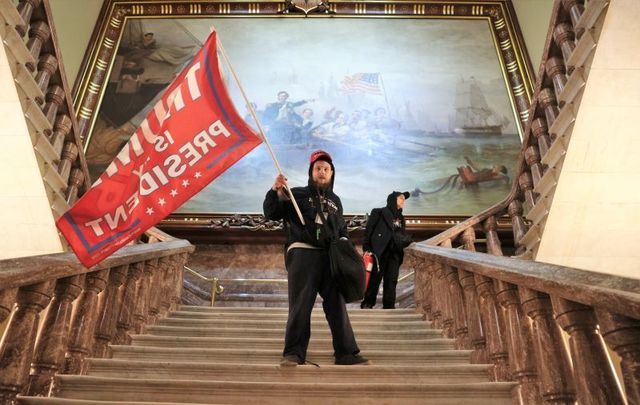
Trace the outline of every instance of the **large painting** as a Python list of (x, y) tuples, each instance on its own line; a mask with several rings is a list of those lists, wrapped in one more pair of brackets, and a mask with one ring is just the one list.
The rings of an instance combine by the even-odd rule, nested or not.
[[(361, 214), (383, 204), (391, 190), (409, 190), (412, 195), (405, 207), (405, 214), (417, 216), (472, 215), (500, 201), (509, 192), (521, 143), (522, 122), (526, 117), (526, 105), (515, 96), (527, 98), (530, 85), (514, 88), (510, 75), (517, 69), (521, 79), (527, 77), (520, 63), (509, 65), (504, 56), (504, 43), (496, 33), (496, 24), (490, 15), (486, 18), (286, 18), (124, 18), (111, 60), (111, 68), (103, 81), (100, 103), (87, 134), (87, 157), (93, 176), (97, 177), (121, 148), (165, 88), (200, 47), (212, 29), (216, 30), (249, 100), (245, 100), (231, 74), (227, 74), (227, 86), (238, 111), (257, 129), (248, 105), (254, 109), (291, 185), (307, 184), (308, 155), (315, 149), (324, 149), (333, 155), (336, 168), (336, 193), (341, 196), (346, 213)], [(263, 197), (277, 173), (266, 147), (262, 144), (179, 209), (180, 213), (261, 213)]]

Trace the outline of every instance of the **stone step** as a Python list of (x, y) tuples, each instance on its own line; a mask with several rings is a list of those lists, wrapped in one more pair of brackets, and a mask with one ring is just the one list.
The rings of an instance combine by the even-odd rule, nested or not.
[(219, 306), (232, 307), (240, 306), (251, 307), (255, 306), (262, 307), (279, 307), (288, 305), (288, 297), (286, 293), (228, 293), (224, 293), (221, 295), (217, 296), (215, 305)]
[[(19, 397), (18, 398), (17, 404), (28, 405), (144, 405), (148, 405), (150, 402), (128, 401), (130, 400), (120, 401), (102, 401), (96, 400), (76, 399), (45, 397)], [(154, 401), (153, 405), (189, 405), (188, 403), (182, 402), (158, 402)]]
[(89, 375), (94, 376), (139, 379), (202, 380), (213, 381), (248, 381), (263, 382), (274, 381), (339, 383), (339, 382), (390, 383), (410, 382), (416, 384), (486, 382), (491, 365), (473, 364), (400, 366), (374, 365), (363, 367), (351, 367), (328, 365), (317, 367), (312, 365), (284, 368), (269, 364), (231, 364), (159, 361), (155, 362), (112, 359), (89, 359)]
[[(204, 327), (170, 326), (155, 325), (146, 327), (145, 332), (152, 335), (163, 336), (217, 337), (243, 337), (266, 338), (284, 338), (284, 326), (282, 327), (268, 329), (264, 328), (222, 328), (214, 326)], [(405, 330), (401, 328), (396, 330), (383, 330), (375, 327), (371, 328), (366, 328), (354, 327), (354, 332), (357, 338), (414, 339), (419, 339), (438, 338), (442, 337), (442, 330), (437, 329), (425, 328), (409, 330)], [(318, 327), (312, 329), (312, 337), (327, 337), (331, 335), (328, 327)]]
[[(174, 348), (112, 345), (112, 358), (127, 360), (208, 362), (258, 364), (266, 364), (277, 365), (281, 359), (282, 349), (256, 349), (252, 348), (236, 349), (212, 348), (205, 349), (197, 348)], [(361, 353), (375, 364), (386, 365), (411, 365), (440, 364), (469, 364), (471, 350), (369, 350)], [(310, 350), (307, 354), (307, 360), (323, 365), (334, 364), (333, 350)]]
[[(288, 308), (270, 308), (258, 307), (254, 308), (240, 307), (225, 307), (225, 308), (201, 306), (181, 305), (178, 309), (182, 311), (205, 312), (211, 312), (240, 313), (288, 313)], [(416, 313), (416, 308), (388, 309), (369, 309), (365, 310), (358, 308), (348, 309), (349, 315), (355, 313), (378, 314), (412, 314)]]
[[(161, 336), (149, 335), (132, 335), (132, 346), (191, 348), (216, 348), (239, 349), (245, 348), (262, 349), (282, 349), (284, 344), (284, 338), (262, 338), (240, 337), (229, 338)], [(422, 339), (369, 339), (365, 338), (356, 340), (361, 350), (447, 350), (454, 349), (455, 340), (444, 338)], [(312, 336), (309, 346), (310, 350), (317, 349), (328, 350), (332, 348), (332, 339), (328, 337), (318, 337)]]
[[(204, 311), (175, 311), (170, 314), (168, 318), (183, 319), (232, 319), (255, 320), (287, 320), (288, 312), (248, 312), (240, 314), (234, 311), (220, 311), (216, 312)], [(414, 313), (389, 313), (389, 311), (349, 311), (349, 319), (353, 321), (367, 320), (383, 322), (388, 321), (417, 321), (425, 319), (422, 314)], [(321, 310), (316, 310), (312, 312), (312, 319), (325, 319), (325, 313)]]
[[(187, 327), (210, 326), (214, 326), (218, 328), (263, 328), (267, 329), (282, 328), (284, 329), (286, 325), (286, 319), (273, 320), (267, 319), (261, 320), (229, 319), (225, 318), (221, 319), (166, 318), (159, 320), (158, 325), (163, 326), (183, 326)], [(376, 328), (382, 330), (415, 330), (430, 329), (431, 323), (427, 321), (389, 321), (381, 322), (374, 320), (363, 320), (358, 319), (350, 321), (354, 330), (366, 328)], [(313, 318), (311, 322), (312, 329), (328, 328), (327, 319)]]
[(511, 405), (511, 390), (516, 383), (415, 384), (411, 383), (394, 384), (364, 383), (329, 383), (257, 382), (185, 381), (166, 379), (140, 379), (61, 375), (55, 379), (59, 397), (90, 400), (133, 401), (156, 403), (160, 401), (171, 402), (206, 403), (218, 402), (240, 404), (318, 404), (351, 405), (355, 402), (362, 404), (402, 404), (475, 405), (482, 403), (497, 405)]

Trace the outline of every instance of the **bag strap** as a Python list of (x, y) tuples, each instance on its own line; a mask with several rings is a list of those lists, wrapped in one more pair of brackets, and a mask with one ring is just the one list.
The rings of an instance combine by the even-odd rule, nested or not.
[[(322, 211), (322, 206), (320, 201), (319, 194), (316, 192), (313, 197), (313, 199), (316, 204), (316, 214), (320, 216), (322, 224), (323, 224), (327, 231), (331, 231), (328, 226), (326, 220)], [(331, 235), (331, 240), (334, 241), (337, 239), (333, 233), (333, 231)]]

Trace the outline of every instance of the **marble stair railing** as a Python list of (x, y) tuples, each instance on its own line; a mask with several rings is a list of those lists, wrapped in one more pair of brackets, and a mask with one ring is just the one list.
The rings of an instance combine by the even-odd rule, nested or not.
[(6, 48), (10, 68), (12, 73), (42, 177), (54, 217), (58, 219), (90, 186), (89, 175), (71, 99), (53, 25), (48, 0), (0, 0), (0, 36)]
[(525, 216), (530, 222), (529, 228), (519, 243), (528, 256), (535, 258), (550, 209), (558, 179), (569, 144), (593, 57), (602, 28), (608, 0), (590, 0), (582, 11), (578, 1), (562, 1), (566, 11), (577, 10), (570, 14), (570, 21), (557, 24), (553, 31), (553, 41), (549, 46), (547, 59), (542, 77), (542, 88), (538, 94), (537, 103), (532, 115), (531, 129), (538, 141), (538, 151), (526, 155), (526, 162), (531, 171), (533, 198), (527, 206), (527, 212)]
[[(518, 389), (514, 391), (514, 404), (562, 403), (567, 404), (640, 403), (638, 368), (639, 364), (640, 310), (638, 302), (640, 287), (637, 281), (525, 260), (535, 258), (582, 96), (608, 4), (606, 0), (559, 0), (554, 3), (551, 21), (517, 166), (517, 174), (510, 194), (501, 202), (434, 237), (408, 248), (411, 265), (415, 270), (415, 305), (448, 337), (455, 338), (458, 347), (473, 349), (473, 361), (493, 363), (493, 379), (518, 381)], [(505, 219), (505, 213), (511, 221), (515, 252), (502, 245), (497, 232), (497, 222)], [(624, 392), (620, 387), (606, 347), (621, 357)], [(506, 258), (514, 253), (519, 259)], [(566, 335), (569, 347), (563, 342)]]
[[(160, 231), (152, 230), (144, 237), (154, 243), (138, 244), (125, 247), (89, 270), (81, 265), (72, 253), (53, 254), (0, 261), (0, 326), (4, 326), (4, 334), (0, 343), (0, 404), (14, 404), (17, 395), (47, 396), (51, 394), (53, 378), (58, 374), (83, 374), (86, 369), (85, 359), (110, 357), (109, 344), (130, 344), (132, 334), (144, 332), (145, 326), (154, 324), (179, 305), (182, 292), (183, 267), (194, 246), (183, 240), (156, 241), (163, 236)], [(41, 323), (40, 316), (46, 316)]]
[[(495, 381), (514, 381), (519, 384), (513, 391), (513, 404), (589, 404), (640, 404), (640, 281), (525, 260), (503, 257), (493, 248), (489, 255), (474, 252), (475, 234), (470, 228), (463, 235), (464, 250), (433, 246), (419, 243), (410, 248), (408, 256), (416, 270), (416, 308), (438, 329), (442, 329), (444, 337), (455, 338), (457, 349), (472, 349), (472, 364), (493, 363), (492, 376)], [(623, 392), (609, 356), (609, 350), (620, 356), (624, 388)], [(489, 236), (495, 242), (497, 234)], [(563, 334), (568, 338), (567, 346)]]
[[(606, 10), (608, 0), (592, 0), (586, 3), (575, 0), (557, 0), (553, 5), (551, 21), (525, 130), (522, 148), (518, 159), (515, 179), (510, 193), (504, 200), (424, 242), (430, 245), (442, 246), (447, 240), (455, 247), (465, 247), (461, 236), (470, 229), (486, 236), (496, 230), (498, 221), (511, 221), (515, 251), (504, 251), (508, 255), (517, 255), (522, 258), (534, 259), (544, 227), (578, 110)], [(487, 253), (491, 248), (489, 238), (484, 238), (485, 242), (475, 241), (474, 248)]]

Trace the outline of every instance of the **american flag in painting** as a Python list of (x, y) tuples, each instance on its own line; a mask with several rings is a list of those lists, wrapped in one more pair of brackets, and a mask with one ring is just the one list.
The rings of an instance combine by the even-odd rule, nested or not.
[(356, 73), (350, 76), (346, 76), (342, 81), (340, 90), (344, 93), (367, 93), (371, 94), (382, 95), (382, 91), (380, 83), (380, 73)]

